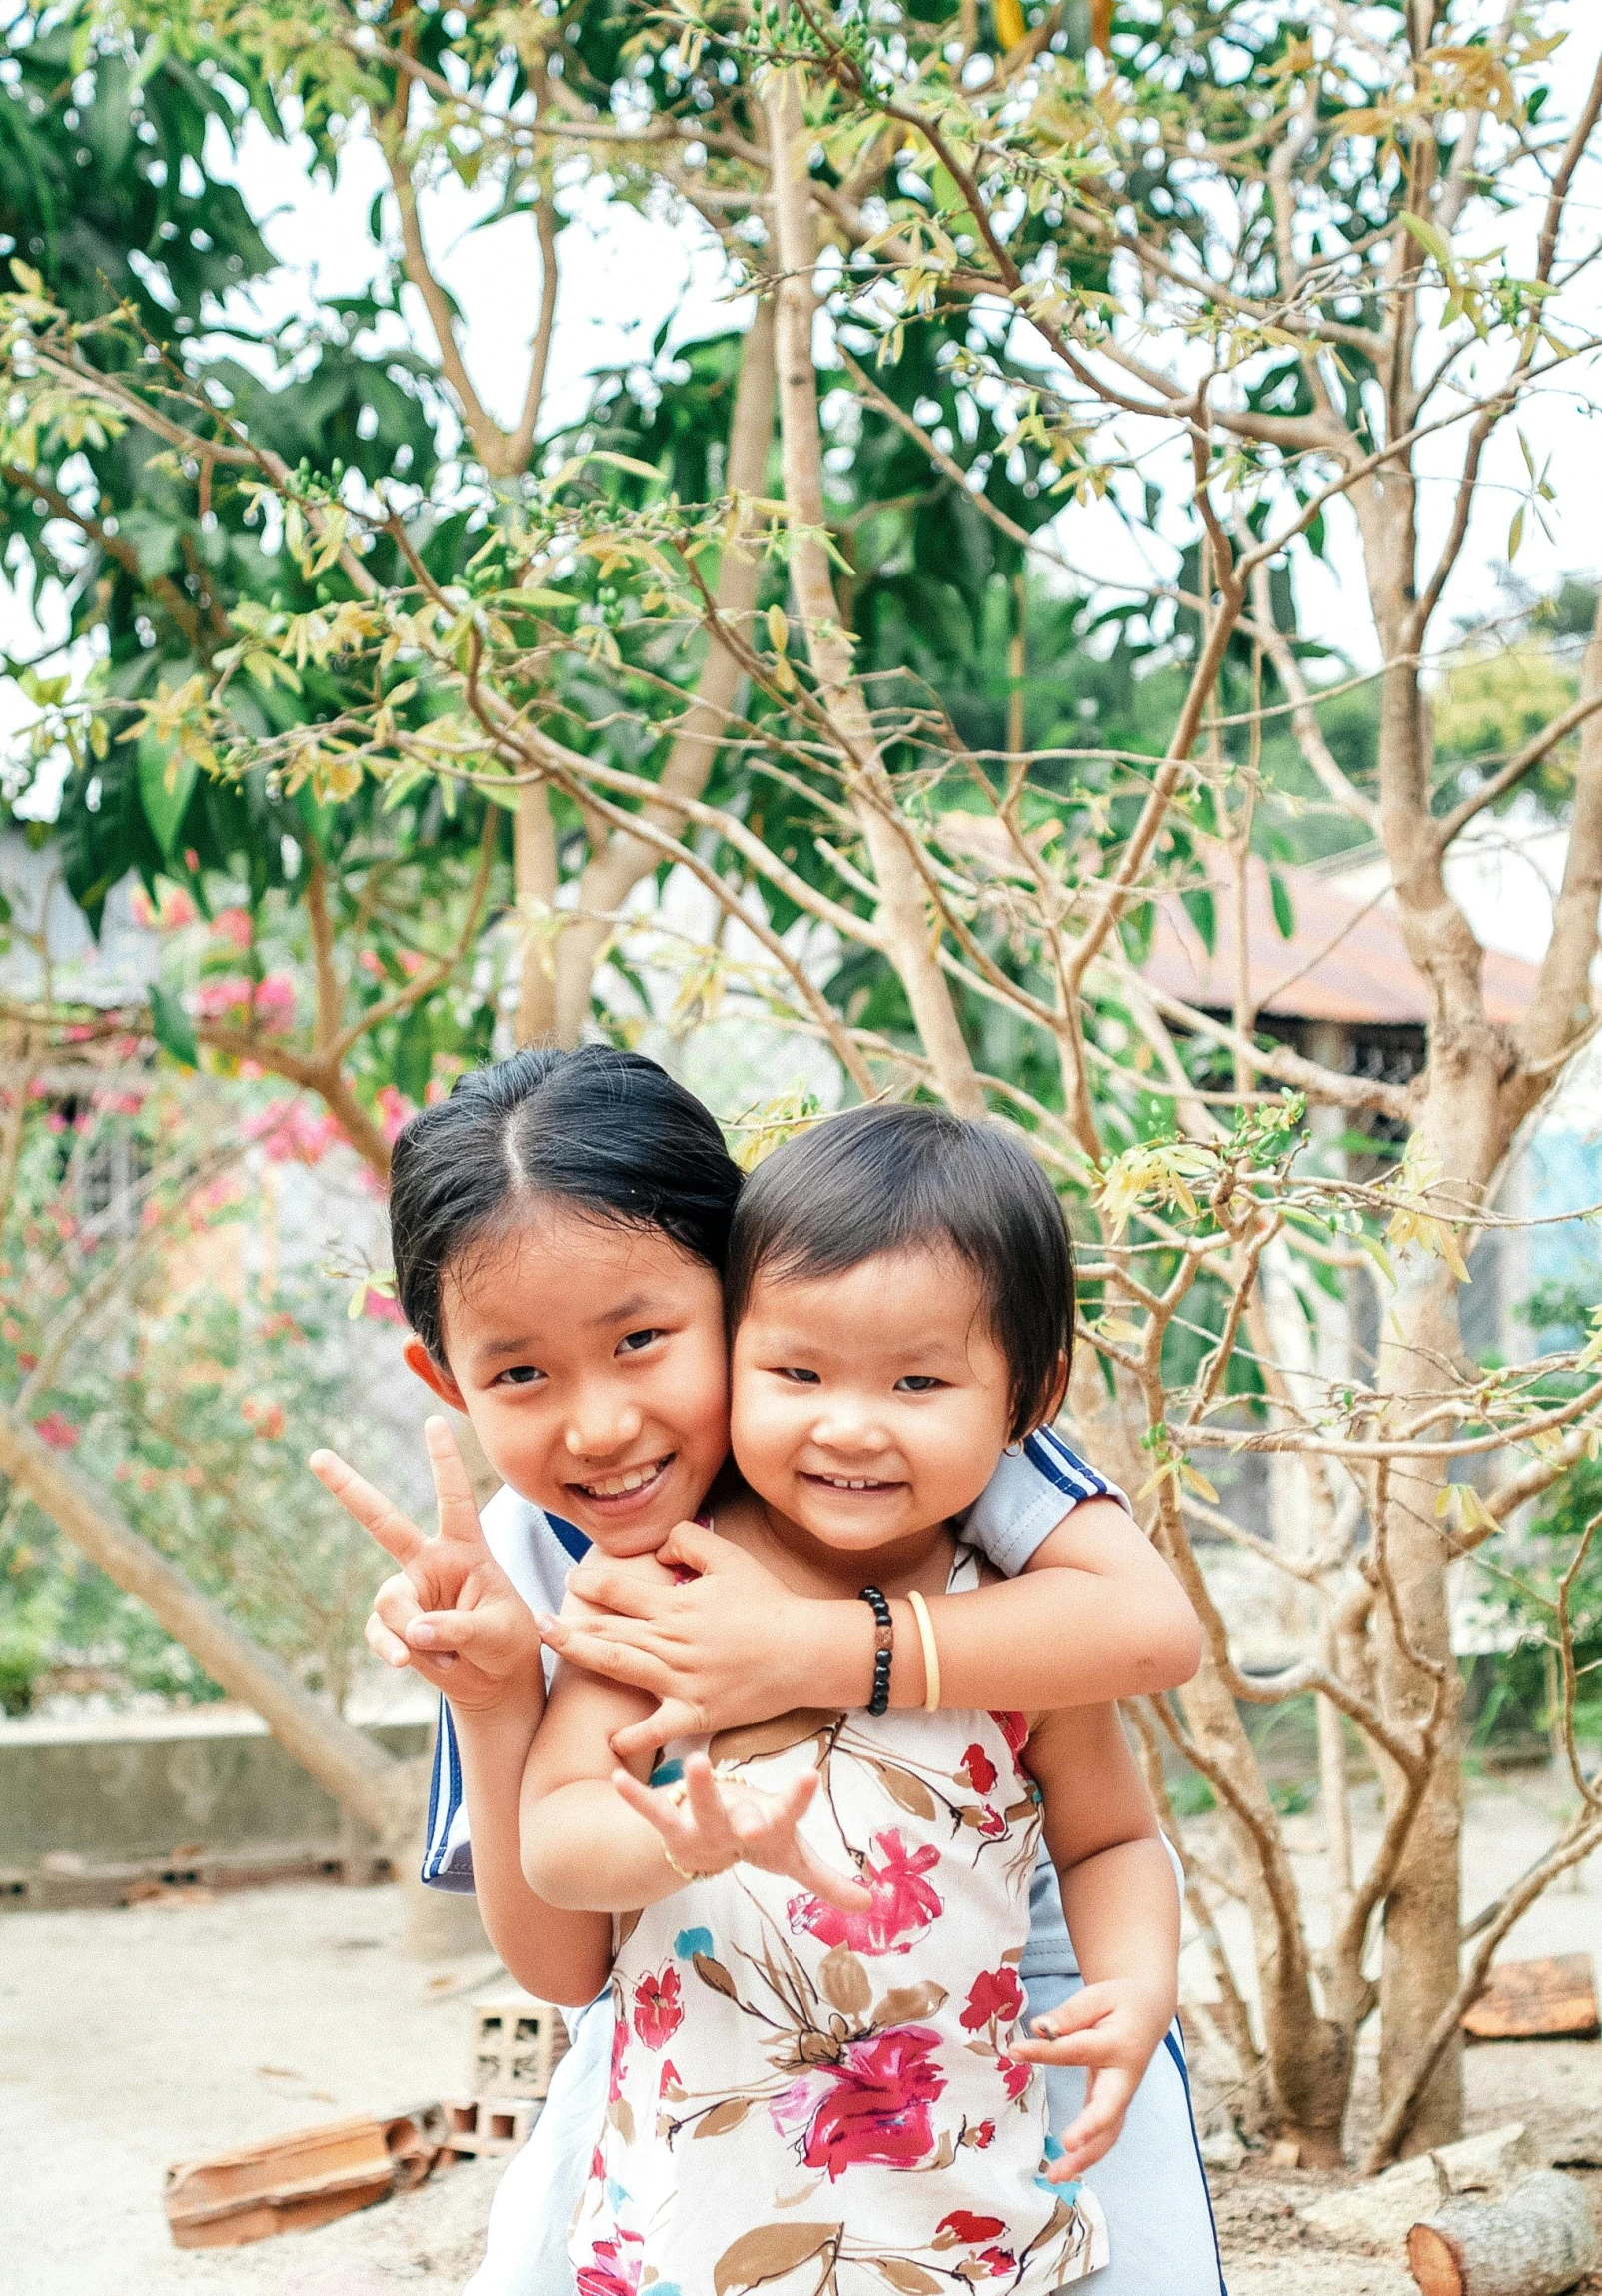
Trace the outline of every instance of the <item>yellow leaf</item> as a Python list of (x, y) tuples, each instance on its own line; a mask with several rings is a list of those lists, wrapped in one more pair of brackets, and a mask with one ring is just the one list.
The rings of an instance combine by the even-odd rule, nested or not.
[(782, 606), (777, 601), (768, 608), (767, 623), (770, 639), (776, 654), (785, 655), (788, 649), (788, 621)]
[(1025, 37), (1026, 26), (1021, 0), (994, 0), (994, 18), (998, 37), (1004, 50), (1010, 50)]

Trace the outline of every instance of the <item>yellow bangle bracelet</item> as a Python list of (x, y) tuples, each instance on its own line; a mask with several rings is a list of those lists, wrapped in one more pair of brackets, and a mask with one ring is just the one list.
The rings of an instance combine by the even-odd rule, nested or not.
[(911, 1609), (921, 1645), (925, 1676), (925, 1691), (923, 1706), (926, 1711), (937, 1711), (941, 1702), (941, 1680), (939, 1656), (931, 1618), (924, 1598), (920, 1592), (912, 1590), (907, 1597)]

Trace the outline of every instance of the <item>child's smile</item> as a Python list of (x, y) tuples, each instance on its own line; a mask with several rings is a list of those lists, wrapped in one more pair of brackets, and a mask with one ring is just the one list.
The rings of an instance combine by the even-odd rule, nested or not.
[(737, 1463), (751, 1488), (824, 1552), (860, 1556), (928, 1532), (969, 1506), (987, 1481), (1010, 1428), (1011, 1390), (1008, 1363), (989, 1331), (978, 1276), (952, 1251), (915, 1247), (875, 1256), (846, 1271), (804, 1278), (759, 1272), (733, 1345), (732, 1432)]

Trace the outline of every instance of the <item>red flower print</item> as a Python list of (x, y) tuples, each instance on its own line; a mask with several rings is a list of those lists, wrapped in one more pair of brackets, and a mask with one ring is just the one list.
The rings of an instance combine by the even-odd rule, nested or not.
[(1024, 2007), (1024, 1990), (1016, 1970), (1007, 1963), (993, 1971), (981, 1972), (974, 1980), (960, 2018), (962, 2028), (975, 2033), (994, 2021), (1011, 2023), (1021, 2015)]
[(577, 2296), (638, 2296), (643, 2265), (643, 2243), (640, 2235), (622, 2232), (616, 2240), (604, 2240), (594, 2243), (590, 2263), (579, 2267), (576, 2273)]
[(682, 2024), (681, 1980), (678, 1972), (670, 1960), (657, 1974), (648, 1973), (637, 1982), (634, 1989), (633, 2023), (635, 2032), (648, 2049), (655, 2051), (666, 2046)]
[(1028, 2087), (1032, 2076), (1030, 2066), (1003, 2055), (997, 2060), (997, 2068), (1003, 2080), (1009, 2101), (1015, 2101)]
[(980, 1794), (988, 1794), (995, 1783), (998, 1774), (994, 1764), (980, 1744), (975, 1741), (966, 1748), (963, 1757), (963, 1770), (972, 1788)]
[(987, 2265), (991, 2277), (999, 2278), (1016, 2271), (1016, 2258), (1011, 2252), (999, 2247), (991, 2247), (981, 2253), (979, 2261)]
[(788, 1910), (792, 1930), (809, 1932), (829, 1947), (843, 1944), (862, 1954), (905, 1953), (942, 1912), (941, 1897), (923, 1876), (939, 1862), (939, 1850), (929, 1843), (908, 1852), (898, 1829), (875, 1836), (871, 1846), (880, 1862), (866, 1861), (859, 1877), (871, 1893), (872, 1903), (866, 1912), (845, 1913), (808, 1895), (791, 1899)]
[(1003, 1815), (991, 1805), (985, 1804), (978, 1825), (979, 1834), (988, 1839), (998, 1839), (1005, 1835), (1007, 1828), (1006, 1821)]
[(1020, 1757), (1028, 1737), (1028, 1726), (1025, 1715), (1017, 1711), (990, 1710), (991, 1718), (1001, 1729), (1014, 1758)]
[(608, 2094), (609, 2101), (615, 2101), (621, 2096), (625, 2065), (625, 2055), (628, 2037), (628, 2020), (620, 2013), (615, 2020), (611, 2054), (610, 2076)]
[(977, 2215), (969, 2211), (958, 2210), (952, 2212), (942, 2219), (936, 2229), (937, 2234), (949, 2233), (955, 2241), (965, 2244), (976, 2244), (982, 2241), (993, 2240), (995, 2235), (1006, 2230), (1004, 2219)]
[(769, 2110), (782, 2134), (806, 2122), (797, 2151), (806, 2168), (825, 2168), (833, 2182), (853, 2163), (871, 2163), (908, 2168), (922, 2165), (935, 2148), (930, 2109), (946, 2082), (933, 2058), (940, 2037), (932, 2029), (910, 2025), (843, 2044), (838, 2063), (816, 2066), (774, 2101)]
[(971, 2146), (976, 2149), (986, 2149), (993, 2143), (996, 2131), (994, 2120), (987, 2120), (967, 2130), (965, 2140)]
[(682, 2089), (681, 2077), (677, 2067), (671, 2058), (665, 2058), (661, 2068), (659, 2083), (659, 2097), (663, 2096), (671, 2088), (678, 2090)]

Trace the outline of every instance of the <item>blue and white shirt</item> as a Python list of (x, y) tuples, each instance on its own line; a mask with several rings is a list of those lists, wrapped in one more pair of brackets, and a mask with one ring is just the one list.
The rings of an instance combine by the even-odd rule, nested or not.
[[(1083, 1500), (1107, 1495), (1127, 1507), (1128, 1499), (1048, 1428), (1027, 1437), (1018, 1453), (1006, 1453), (963, 1523), (964, 1536), (1005, 1576), (1017, 1576), (1050, 1533)], [(590, 1550), (586, 1536), (565, 1519), (545, 1512), (507, 1487), (495, 1495), (482, 1512), (483, 1529), (492, 1552), (532, 1611), (554, 1615), (562, 1609), (568, 1573)], [(422, 1881), (445, 1891), (470, 1894), (475, 1884), (459, 1751), (448, 1702), (441, 1697)], [(1053, 1873), (1046, 1863), (1037, 1876), (1034, 1926), (1024, 1974), (1074, 1970)], [(549, 1652), (544, 1655), (548, 1678), (555, 1662)]]

